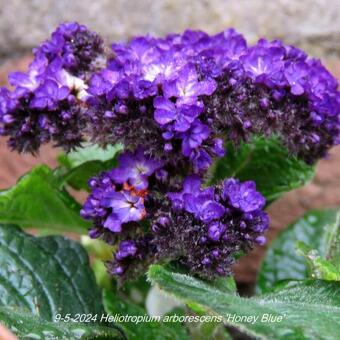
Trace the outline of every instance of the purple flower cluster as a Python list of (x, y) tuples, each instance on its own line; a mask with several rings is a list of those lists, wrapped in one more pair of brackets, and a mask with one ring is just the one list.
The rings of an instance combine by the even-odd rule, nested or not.
[[(339, 121), (340, 99), (337, 82), (318, 60), (310, 58), (300, 50), (277, 41), (260, 40), (255, 46), (248, 47), (244, 38), (232, 29), (212, 36), (199, 31), (188, 31), (181, 34), (171, 34), (164, 38), (156, 38), (149, 36), (135, 38), (127, 43), (115, 44), (111, 47), (115, 56), (109, 60), (106, 68), (93, 75), (88, 89), (92, 96), (89, 100), (90, 135), (94, 141), (104, 144), (122, 141), (129, 147), (135, 147), (141, 141), (150, 154), (155, 157), (170, 160), (176, 165), (185, 159), (189, 159), (196, 173), (206, 170), (212, 162), (212, 157), (223, 155), (221, 135), (236, 144), (243, 140), (248, 141), (252, 135), (278, 136), (291, 153), (311, 164), (324, 155), (330, 147), (339, 142), (340, 125)], [(163, 147), (154, 148), (155, 144)]]
[(104, 172), (89, 180), (89, 185), (92, 190), (81, 211), (81, 217), (93, 221), (93, 226), (88, 234), (93, 238), (101, 237), (110, 244), (119, 244), (112, 263), (107, 264), (110, 272), (115, 275), (122, 276), (128, 271), (129, 276), (139, 275), (142, 269), (154, 259), (154, 247), (150, 242), (152, 238), (144, 229), (142, 223), (152, 216), (152, 203), (149, 196), (150, 187), (149, 182), (154, 183), (159, 180), (162, 182), (162, 162), (154, 160), (146, 155), (140, 147), (135, 153), (125, 152), (119, 156), (119, 166), (108, 172)]
[[(88, 92), (93, 96), (88, 99), (88, 117), (91, 122), (89, 134), (95, 142), (102, 144), (113, 143), (122, 140), (127, 147), (136, 147), (141, 143), (150, 154), (159, 159), (171, 160), (175, 166), (186, 158), (190, 160), (194, 171), (198, 173), (207, 169), (212, 162), (212, 157), (221, 157), (224, 153), (222, 139), (208, 126), (212, 123), (205, 114), (205, 109), (203, 98), (211, 95), (216, 89), (218, 85), (214, 79), (217, 74), (217, 69), (213, 70), (208, 60), (212, 61), (214, 57), (204, 58), (198, 54), (201, 52), (192, 46), (197, 38), (195, 32), (188, 31), (183, 36), (177, 35), (171, 35), (164, 39), (159, 39), (149, 36), (135, 38), (128, 43), (116, 44), (112, 46), (114, 57), (109, 60), (106, 68), (93, 75), (90, 80)], [(230, 36), (239, 37), (235, 32), (229, 31)], [(203, 52), (204, 43), (200, 48)]]
[(268, 136), (277, 135), (290, 152), (309, 163), (313, 163), (325, 155), (331, 146), (339, 143), (340, 125), (340, 94), (337, 81), (322, 65), (319, 60), (308, 58), (306, 54), (297, 48), (285, 45), (279, 41), (268, 42), (262, 39), (254, 46), (245, 50), (236, 62), (228, 65), (222, 77), (217, 80), (219, 87), (211, 97), (205, 102), (207, 113), (212, 116), (215, 129), (222, 129), (227, 132), (228, 139), (237, 144), (240, 140), (249, 140), (252, 135), (256, 134)]
[(34, 50), (35, 59), (26, 74), (16, 72), (9, 77), (15, 91), (1, 90), (0, 125), (2, 135), (8, 136), (11, 148), (21, 151), (36, 152), (41, 144), (50, 141), (69, 149), (79, 144), (85, 138), (103, 145), (121, 142), (128, 148), (135, 150), (141, 144), (150, 156), (179, 166), (185, 162), (191, 165), (191, 172), (202, 173), (211, 165), (213, 158), (223, 156), (223, 140), (227, 139), (236, 144), (243, 140), (248, 141), (253, 134), (278, 136), (291, 152), (311, 164), (325, 155), (330, 147), (339, 142), (340, 125), (339, 120), (340, 96), (335, 78), (316, 59), (310, 58), (301, 50), (278, 41), (269, 42), (263, 39), (249, 48), (244, 38), (232, 29), (211, 36), (203, 32), (187, 30), (182, 34), (171, 34), (163, 38), (156, 38), (149, 35), (135, 38), (126, 43), (115, 43), (109, 52), (104, 52), (102, 40), (84, 26), (74, 23), (61, 24), (51, 38)]
[(75, 23), (68, 23), (60, 26), (52, 35), (51, 39), (45, 42), (38, 48), (34, 50), (34, 60), (30, 65), (27, 73), (16, 72), (9, 75), (9, 82), (15, 88), (12, 92), (3, 88), (0, 93), (0, 135), (9, 137), (8, 143), (9, 147), (18, 151), (36, 153), (41, 145), (50, 141), (54, 142), (58, 146), (62, 146), (67, 150), (79, 145), (83, 138), (82, 134), (85, 124), (82, 113), (87, 87), (86, 82), (90, 72), (95, 72), (97, 58), (102, 57), (103, 49), (102, 42), (98, 35), (89, 31), (86, 27)]
[(94, 32), (88, 30), (86, 26), (71, 22), (60, 25), (52, 35), (50, 40), (48, 40), (43, 43), (37, 48), (32, 51), (36, 57), (41, 56), (45, 57), (49, 62), (53, 62), (56, 58), (60, 59), (64, 69), (74, 75), (83, 76), (85, 72), (91, 71), (95, 71), (101, 64), (105, 64), (105, 60), (102, 60), (104, 51), (103, 42), (99, 35)]
[(265, 240), (263, 234), (268, 227), (268, 217), (263, 211), (265, 201), (262, 195), (256, 191), (255, 183), (250, 181), (242, 183), (234, 179), (229, 179), (215, 187), (201, 188), (202, 179), (196, 175), (187, 177), (184, 181), (182, 190), (169, 193), (169, 186), (179, 188), (177, 184), (173, 186), (169, 182), (164, 187), (164, 178), (160, 174), (168, 171), (165, 164), (148, 157), (141, 148), (134, 153), (128, 152), (121, 154), (118, 167), (108, 172), (103, 173), (89, 181), (92, 191), (81, 211), (82, 216), (95, 222), (89, 236), (94, 238), (101, 237), (109, 243), (119, 245), (112, 261), (107, 265), (111, 273), (125, 279), (139, 273), (151, 263), (161, 261), (178, 260), (192, 272), (207, 278), (211, 278), (228, 274), (238, 252), (247, 250), (257, 244), (263, 244)]
[(154, 238), (153, 242), (156, 246), (158, 258), (170, 258), (179, 259), (182, 264), (189, 268), (191, 272), (207, 278), (212, 278), (216, 276), (224, 276), (230, 273), (230, 266), (234, 263), (236, 254), (242, 251), (247, 251), (256, 244), (265, 244), (263, 233), (267, 230), (269, 222), (267, 214), (263, 210), (266, 201), (261, 194), (256, 191), (255, 183), (251, 181), (241, 183), (237, 180), (232, 178), (224, 181), (216, 187), (201, 188), (201, 179), (191, 175), (185, 179), (182, 191), (168, 194), (171, 204), (171, 213), (166, 212), (160, 215), (153, 226)]
[(237, 254), (265, 241), (263, 234), (268, 227), (268, 217), (264, 211), (265, 200), (251, 181), (242, 183), (235, 179), (227, 179), (214, 187), (202, 188), (204, 177), (214, 158), (224, 156), (224, 142), (240, 143), (251, 139), (252, 135), (277, 136), (292, 154), (309, 163), (313, 163), (326, 154), (328, 149), (339, 142), (340, 126), (340, 94), (337, 82), (317, 59), (309, 58), (301, 50), (278, 41), (261, 40), (249, 48), (243, 36), (231, 29), (214, 35), (188, 30), (181, 34), (170, 34), (164, 38), (148, 36), (134, 38), (128, 42), (112, 44), (111, 49), (105, 49), (99, 36), (80, 24), (68, 23), (60, 26), (47, 41), (34, 50), (34, 59), (27, 73), (15, 73), (8, 77), (15, 90), (0, 89), (0, 134), (9, 137), (8, 146), (21, 152), (37, 152), (41, 144), (51, 141), (69, 150), (87, 140), (103, 146), (120, 142), (126, 151), (120, 156), (118, 167), (89, 180), (91, 192), (81, 211), (83, 218), (94, 221), (89, 235), (94, 238), (100, 237), (117, 247), (113, 260), (108, 265), (109, 271), (123, 279), (139, 274), (150, 262), (178, 260), (193, 273), (209, 278), (228, 274)]

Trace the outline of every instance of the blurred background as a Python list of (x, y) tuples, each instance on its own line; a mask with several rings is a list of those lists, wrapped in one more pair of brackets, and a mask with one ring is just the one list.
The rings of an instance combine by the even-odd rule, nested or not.
[[(272, 39), (278, 38), (304, 49), (311, 55), (321, 58), (330, 70), (340, 79), (340, 0), (171, 0), (83, 0), (79, 1), (61, 0), (0, 0), (0, 86), (7, 85), (7, 73), (16, 70), (25, 70), (31, 59), (30, 51), (37, 44), (48, 37), (57, 25), (64, 21), (77, 21), (100, 33), (107, 41), (124, 40), (134, 35), (149, 33), (161, 35), (171, 32), (178, 32), (188, 28), (205, 30), (209, 33), (215, 33), (232, 26), (245, 35), (251, 44), (261, 37)], [(340, 206), (340, 146), (331, 150), (329, 159), (320, 161), (317, 168), (317, 174), (313, 182), (303, 188), (287, 194), (272, 205), (269, 209), (271, 217), (271, 226), (268, 236), (270, 242), (285, 226), (310, 209)], [(37, 159), (27, 155), (18, 155), (6, 149), (6, 139), (0, 138), (0, 190), (13, 185), (19, 177), (26, 172), (35, 164), (44, 162), (52, 166), (56, 165), (55, 157), (59, 151), (50, 147), (43, 147)], [(255, 279), (256, 271), (266, 248), (262, 246), (241, 260), (235, 269), (237, 279), (240, 285), (249, 286)]]

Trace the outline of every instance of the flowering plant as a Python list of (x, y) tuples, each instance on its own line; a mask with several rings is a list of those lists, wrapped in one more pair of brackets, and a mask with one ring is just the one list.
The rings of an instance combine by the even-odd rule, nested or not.
[[(284, 232), (270, 249), (259, 274), (258, 290), (262, 295), (247, 299), (237, 296), (232, 277), (232, 267), (238, 258), (257, 246), (264, 246), (270, 221), (265, 208), (285, 192), (305, 184), (313, 178), (314, 164), (340, 141), (340, 94), (337, 81), (318, 60), (309, 57), (301, 50), (278, 41), (261, 40), (253, 46), (248, 46), (244, 37), (232, 29), (213, 35), (191, 30), (158, 38), (149, 35), (106, 46), (99, 35), (76, 23), (66, 23), (59, 26), (49, 39), (33, 50), (34, 58), (26, 73), (14, 72), (8, 77), (13, 89), (0, 88), (0, 135), (7, 137), (9, 147), (17, 152), (37, 154), (42, 144), (51, 143), (66, 150), (59, 158), (60, 167), (53, 169), (40, 165), (19, 180), (17, 185), (0, 193), (0, 213), (1, 231), (0, 255), (3, 281), (0, 314), (0, 320), (20, 336), (50, 332), (52, 339), (97, 337), (143, 339), (184, 338), (217, 334), (224, 338), (236, 328), (251, 336), (265, 338), (336, 338), (340, 320), (339, 279), (338, 214), (334, 210), (313, 212)], [(182, 301), (181, 312), (190, 315), (218, 314), (223, 322), (211, 323), (208, 331), (203, 324), (135, 324), (116, 321), (107, 325), (100, 316), (104, 310), (111, 315), (119, 313), (143, 316), (146, 293), (149, 313), (161, 313), (154, 310), (155, 288), (150, 289), (150, 283)], [(60, 236), (35, 237), (24, 234), (15, 224), (22, 228), (31, 227), (50, 233), (69, 231), (83, 234), (81, 242), (91, 256), (96, 283), (83, 247)], [(250, 323), (244, 318), (229, 317), (232, 313), (246, 316), (272, 314), (283, 318), (274, 325), (266, 321)], [(81, 206), (69, 193), (69, 188), (88, 191), (88, 196)], [(296, 240), (299, 251), (307, 260), (293, 254)], [(313, 320), (320, 318), (322, 326), (315, 325)]]

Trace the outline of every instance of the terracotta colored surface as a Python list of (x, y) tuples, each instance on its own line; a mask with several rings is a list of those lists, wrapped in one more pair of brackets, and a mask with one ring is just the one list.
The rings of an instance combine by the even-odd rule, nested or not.
[[(317, 168), (317, 174), (312, 183), (305, 187), (287, 194), (272, 205), (269, 209), (269, 213), (271, 217), (271, 226), (268, 235), (269, 242), (283, 229), (290, 223), (307, 211), (314, 208), (320, 208), (340, 206), (340, 147), (332, 149), (329, 159), (320, 161)], [(52, 166), (56, 165), (55, 157), (58, 151), (48, 146), (41, 149), (39, 157), (35, 158), (29, 155), (19, 155), (8, 150), (4, 139), (0, 138), (0, 158), (1, 162), (0, 173), (0, 190), (14, 184), (18, 178), (30, 169), (34, 164), (45, 163)], [(248, 255), (243, 258), (235, 268), (235, 272), (239, 282), (254, 282), (257, 269), (265, 251), (265, 247), (259, 247)], [(27, 56), (22, 58), (6, 62), (0, 66), (0, 84), (6, 84), (6, 76), (9, 71), (21, 69), (24, 69), (31, 57)], [(340, 61), (335, 60), (331, 60), (328, 64), (331, 70), (340, 78)]]

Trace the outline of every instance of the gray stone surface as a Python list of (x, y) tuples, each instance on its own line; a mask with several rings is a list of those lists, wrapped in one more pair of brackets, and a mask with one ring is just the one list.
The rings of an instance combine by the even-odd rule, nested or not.
[(87, 25), (96, 30), (110, 40), (123, 39), (135, 34), (143, 34), (148, 32), (156, 34), (164, 34), (168, 32), (180, 31), (186, 28), (200, 28), (211, 33), (233, 26), (246, 35), (252, 42), (262, 36), (270, 38), (280, 38), (289, 43), (295, 44), (318, 56), (333, 54), (340, 55), (340, 0), (186, 0), (83, 0), (79, 1), (67, 0), (0, 0), (0, 55), (4, 56), (30, 49), (46, 37), (58, 23), (68, 20), (76, 20)]

